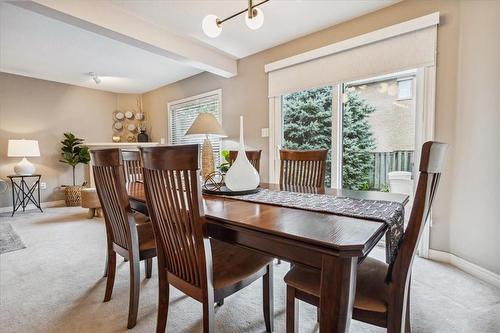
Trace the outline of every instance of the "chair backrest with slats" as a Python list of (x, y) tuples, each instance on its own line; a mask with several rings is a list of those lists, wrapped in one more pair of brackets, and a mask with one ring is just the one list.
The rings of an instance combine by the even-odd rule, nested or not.
[(122, 156), (124, 168), (125, 178), (126, 182), (130, 182), (143, 181), (142, 164), (139, 151), (125, 150), (122, 152)]
[(208, 239), (203, 237), (203, 228), (205, 223), (200, 183), (199, 150), (199, 145), (177, 145), (175, 146), (145, 147), (140, 148), (144, 165), (144, 180), (148, 211), (154, 228), (157, 245), (159, 265), (178, 278), (197, 288), (203, 288), (207, 282), (207, 263), (211, 268), (211, 254)]
[(435, 197), (441, 175), (444, 168), (445, 161), (448, 145), (443, 143), (428, 141), (422, 147), (419, 172), (420, 170), (420, 174), (409, 221), (398, 250), (393, 266), (392, 272), (388, 277), (391, 282), (390, 295), (390, 307), (405, 309), (404, 305), (407, 299), (413, 259), (426, 222), (429, 216), (431, 207)]
[(328, 151), (327, 149), (321, 150), (297, 151), (295, 150), (286, 150), (282, 149), (280, 152), (281, 167), (280, 168), (280, 185), (287, 185), (308, 186), (317, 187), (324, 187), (326, 166), (326, 162)]
[[(261, 154), (262, 150), (258, 150), (254, 151), (245, 151), (248, 159), (255, 169), (260, 173), (260, 162)], [(232, 165), (236, 159), (238, 155), (238, 151), (236, 150), (233, 150), (229, 151), (229, 164)]]
[(131, 240), (136, 239), (137, 233), (133, 220), (128, 216), (131, 211), (125, 184), (123, 163), (120, 149), (103, 149), (101, 150), (92, 150), (93, 168), (94, 177), (96, 188), (104, 214), (108, 235), (114, 243), (125, 249), (130, 249)]

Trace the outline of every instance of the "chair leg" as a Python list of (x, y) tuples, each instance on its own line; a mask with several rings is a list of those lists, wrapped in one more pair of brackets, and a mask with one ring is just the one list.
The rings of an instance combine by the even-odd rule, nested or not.
[(108, 249), (108, 253), (106, 262), (107, 264), (106, 274), (107, 278), (104, 302), (108, 302), (111, 298), (112, 293), (114, 284), (116, 269), (116, 254), (112, 249)]
[(273, 276), (273, 267), (270, 263), (267, 267), (267, 273), (263, 277), (263, 308), (265, 324), (267, 332), (274, 332), (274, 299)]
[(87, 217), (88, 219), (92, 219), (95, 215), (95, 209), (93, 208), (89, 208), (88, 210)]
[(108, 275), (108, 266), (109, 262), (108, 264), (109, 261), (108, 256), (109, 258), (108, 254), (106, 254), (105, 265), (104, 270), (103, 277), (107, 277)]
[(405, 314), (403, 319), (404, 302), (401, 299), (401, 303), (394, 302), (390, 304), (387, 312), (387, 333), (401, 333), (406, 331), (406, 319), (408, 318), (408, 314)]
[(410, 314), (411, 316), (410, 309), (410, 290), (408, 290), (408, 295), (406, 312), (405, 327), (405, 333), (411, 333), (411, 327)]
[(213, 292), (212, 290), (212, 295), (208, 295), (208, 297), (204, 297), (203, 304), (203, 333), (214, 333), (215, 331), (215, 326), (214, 305)]
[(281, 264), (281, 259), (277, 259), (277, 263), (278, 265)]
[(287, 291), (286, 314), (286, 333), (298, 333), (298, 327), (299, 305), (298, 301), (295, 296), (295, 288), (291, 287), (292, 286), (287, 286)]
[(163, 276), (159, 272), (159, 299), (156, 333), (164, 333), (166, 329), (167, 320), (168, 316), (169, 300), (169, 284), (165, 276)]
[(224, 299), (219, 300), (216, 304), (218, 306), (223, 306), (224, 304)]
[(130, 286), (129, 307), (128, 324), (127, 326), (129, 329), (134, 327), (136, 324), (138, 309), (139, 302), (140, 282), (140, 263), (138, 258), (130, 258), (129, 263), (130, 261)]
[(320, 323), (320, 309), (318, 305), (317, 310), (317, 322)]
[(152, 258), (151, 258), (144, 260), (145, 266), (146, 278), (151, 278), (152, 274)]

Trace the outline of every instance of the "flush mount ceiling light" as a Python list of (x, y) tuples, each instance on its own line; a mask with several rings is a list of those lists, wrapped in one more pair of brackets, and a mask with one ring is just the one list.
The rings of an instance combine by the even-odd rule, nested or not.
[(264, 15), (261, 9), (256, 7), (270, 1), (266, 0), (254, 5), (252, 0), (248, 0), (248, 8), (243, 10), (228, 17), (224, 19), (219, 19), (216, 15), (210, 14), (205, 17), (202, 22), (202, 28), (205, 34), (209, 37), (214, 38), (220, 35), (222, 31), (222, 24), (227, 21), (241, 14), (245, 13), (245, 22), (248, 27), (253, 30), (256, 30), (263, 26), (264, 20)]
[(92, 78), (95, 83), (98, 84), (102, 81), (101, 80), (97, 74), (93, 72), (89, 72), (89, 74)]

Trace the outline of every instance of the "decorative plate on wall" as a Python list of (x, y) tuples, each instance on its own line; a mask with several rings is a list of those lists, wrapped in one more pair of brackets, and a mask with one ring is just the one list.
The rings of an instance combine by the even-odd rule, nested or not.
[(123, 112), (119, 111), (115, 111), (114, 114), (115, 119), (119, 120), (123, 120), (125, 116)]
[(113, 125), (113, 129), (116, 131), (121, 131), (123, 128), (123, 124), (120, 122), (115, 122)]
[(132, 119), (134, 116), (133, 112), (129, 111), (125, 112), (125, 117), (128, 119)]
[(144, 118), (144, 114), (140, 112), (137, 112), (135, 115), (135, 119), (138, 120), (143, 120)]
[(137, 129), (136, 125), (132, 123), (130, 125), (129, 123), (127, 127), (128, 131), (133, 132)]

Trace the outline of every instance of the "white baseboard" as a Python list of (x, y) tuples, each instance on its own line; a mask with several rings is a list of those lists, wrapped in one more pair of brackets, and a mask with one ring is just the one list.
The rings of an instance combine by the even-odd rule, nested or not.
[[(42, 202), (41, 205), (42, 209), (47, 208), (54, 207), (58, 207), (65, 206), (65, 200), (58, 200), (54, 201)], [(7, 206), (9, 207), (0, 207), (0, 213), (11, 212), (12, 212), (12, 206)], [(26, 207), (26, 210), (38, 209), (33, 205), (31, 204)], [(16, 213), (20, 211), (18, 209), (18, 211)]]
[(437, 250), (429, 249), (429, 259), (449, 264), (456, 267), (473, 276), (483, 281), (493, 285), (500, 288), (500, 275), (490, 271), (477, 265), (463, 259), (450, 253), (442, 251)]

